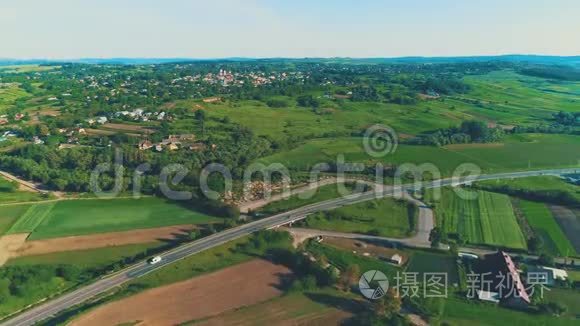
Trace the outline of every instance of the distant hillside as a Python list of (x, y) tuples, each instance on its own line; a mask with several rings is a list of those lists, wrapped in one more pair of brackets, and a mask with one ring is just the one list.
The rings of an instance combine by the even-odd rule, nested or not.
[(88, 58), (64, 60), (32, 59), (23, 60), (17, 59), (0, 59), (0, 66), (13, 65), (36, 64), (82, 63), (89, 64), (115, 64), (126, 65), (157, 64), (183, 62), (210, 61), (279, 61), (314, 62), (337, 63), (368, 64), (395, 63), (434, 63), (477, 62), (497, 61), (508, 62), (515, 62), (550, 65), (563, 65), (580, 67), (580, 56), (554, 56), (532, 55), (502, 55), (500, 56), (474, 56), (452, 57), (407, 57), (385, 58), (348, 58), (344, 57), (328, 58), (266, 58), (262, 59), (237, 57), (208, 59), (198, 58)]

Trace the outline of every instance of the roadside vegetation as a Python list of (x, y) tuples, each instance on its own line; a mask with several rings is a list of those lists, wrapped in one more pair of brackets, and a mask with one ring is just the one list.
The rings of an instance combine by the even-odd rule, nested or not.
[(377, 236), (401, 238), (408, 237), (414, 234), (418, 216), (418, 208), (413, 204), (405, 200), (399, 200), (387, 197), (382, 199), (377, 199), (328, 211), (313, 214), (305, 220), (304, 225), (310, 228), (350, 233), (357, 233)]
[[(331, 199), (339, 198), (343, 195), (339, 191), (338, 185), (334, 183), (332, 184), (323, 186), (303, 193), (292, 195), (290, 197), (272, 202), (256, 210), (255, 213), (267, 215), (272, 215), (276, 213), (287, 211), (311, 204)], [(345, 181), (344, 186), (348, 194), (352, 193), (357, 187), (355, 183)], [(368, 190), (368, 187), (362, 186), (362, 190)]]

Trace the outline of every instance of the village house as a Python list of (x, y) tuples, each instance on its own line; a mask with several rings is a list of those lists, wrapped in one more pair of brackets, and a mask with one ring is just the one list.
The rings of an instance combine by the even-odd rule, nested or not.
[(24, 118), (25, 115), (21, 113), (17, 113), (16, 115), (15, 113), (14, 119), (15, 121), (19, 121)]
[(202, 100), (205, 103), (214, 103), (222, 100), (221, 99), (220, 97), (208, 97), (210, 98), (206, 98)]
[(153, 147), (153, 146), (152, 142), (148, 140), (144, 140), (144, 141), (139, 142), (138, 147), (141, 150), (147, 150)]
[(189, 150), (196, 151), (201, 151), (205, 149), (205, 144), (201, 143), (194, 143), (189, 146)]
[(171, 143), (168, 145), (168, 149), (171, 151), (178, 150), (179, 148), (179, 146), (175, 143)]
[(34, 136), (33, 139), (33, 143), (36, 145), (40, 145), (44, 144), (44, 141), (37, 136)]

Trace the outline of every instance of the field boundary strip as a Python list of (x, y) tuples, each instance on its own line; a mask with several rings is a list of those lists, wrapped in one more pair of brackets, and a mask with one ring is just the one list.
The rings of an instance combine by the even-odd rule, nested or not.
[(42, 203), (33, 205), (29, 208), (24, 213), (10, 228), (5, 234), (28, 233), (32, 233), (42, 222), (49, 214), (52, 210), (56, 203), (53, 202), (49, 203)]

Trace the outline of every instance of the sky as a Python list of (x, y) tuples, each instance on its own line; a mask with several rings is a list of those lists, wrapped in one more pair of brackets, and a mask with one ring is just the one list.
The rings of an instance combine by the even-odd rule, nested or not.
[(21, 59), (42, 58), (54, 59), (126, 57), (143, 58), (303, 57), (388, 57), (411, 56), (453, 56), (517, 54), (580, 55), (580, 0), (307, 0), (39, 0), (0, 0), (0, 58), (17, 58)]

